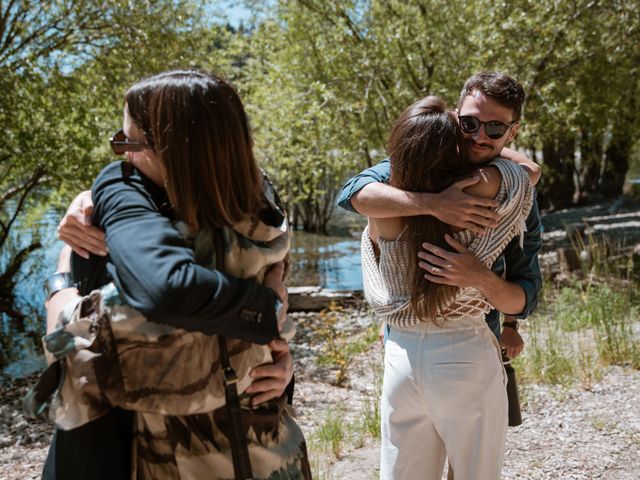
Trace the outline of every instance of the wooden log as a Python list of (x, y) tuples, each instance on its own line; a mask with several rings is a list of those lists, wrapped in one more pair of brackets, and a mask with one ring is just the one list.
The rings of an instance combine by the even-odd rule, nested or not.
[(325, 289), (318, 286), (303, 286), (299, 287), (288, 287), (289, 311), (315, 311), (327, 308), (333, 300), (340, 303), (347, 302), (356, 302), (361, 300), (362, 296), (361, 292), (357, 291), (344, 291)]
[(563, 247), (556, 250), (557, 254), (557, 258), (559, 270), (564, 273), (573, 272), (581, 269), (581, 261), (578, 254), (574, 248), (570, 247)]
[(576, 240), (585, 236), (587, 225), (583, 222), (579, 222), (573, 223), (565, 224), (565, 229), (567, 236), (569, 240)]

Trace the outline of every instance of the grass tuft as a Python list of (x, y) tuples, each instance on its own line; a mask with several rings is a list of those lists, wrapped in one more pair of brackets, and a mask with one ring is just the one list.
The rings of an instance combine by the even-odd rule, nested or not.
[(574, 240), (574, 247), (581, 249), (578, 256), (581, 260), (581, 270), (564, 285), (546, 283), (538, 310), (525, 325), (526, 347), (516, 364), (524, 382), (556, 384), (568, 386), (578, 383), (587, 390), (602, 377), (604, 366), (619, 365), (640, 368), (640, 357), (638, 285), (629, 266), (633, 264), (630, 256), (622, 251), (620, 246), (614, 248), (609, 244), (600, 244), (591, 236), (587, 242)]

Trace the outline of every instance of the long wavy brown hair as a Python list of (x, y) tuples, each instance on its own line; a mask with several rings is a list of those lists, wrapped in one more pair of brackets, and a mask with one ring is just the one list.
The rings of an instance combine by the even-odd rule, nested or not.
[(261, 174), (253, 153), (253, 143), (247, 116), (235, 88), (221, 77), (196, 70), (173, 70), (154, 75), (135, 84), (127, 91), (125, 99), (132, 119), (143, 132), (149, 145), (153, 148), (167, 172), (166, 190), (178, 217), (197, 230), (204, 226), (217, 227), (230, 226), (256, 213), (264, 206)]
[[(473, 171), (475, 166), (468, 160), (463, 147), (462, 136), (459, 130), (455, 114), (447, 109), (446, 103), (437, 96), (426, 96), (405, 109), (393, 125), (389, 138), (388, 144), (391, 166), (391, 174), (390, 183), (397, 188), (414, 192), (440, 192)], [(410, 261), (411, 301), (416, 316), (423, 321), (431, 321), (435, 323), (440, 312), (451, 303), (457, 291), (457, 287), (433, 283), (424, 278), (424, 271), (418, 267), (418, 253), (421, 249), (421, 244), (426, 241), (445, 249), (450, 250), (444, 239), (445, 233), (452, 233), (450, 226), (431, 216), (419, 216), (405, 217), (403, 220), (406, 227), (405, 240), (409, 242), (409, 258), (416, 261)]]

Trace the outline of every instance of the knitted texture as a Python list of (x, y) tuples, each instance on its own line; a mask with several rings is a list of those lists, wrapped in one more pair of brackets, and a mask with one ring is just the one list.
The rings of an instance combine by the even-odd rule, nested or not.
[[(408, 243), (404, 238), (404, 229), (395, 240), (378, 239), (379, 260), (376, 256), (367, 226), (362, 235), (361, 250), (363, 281), (365, 297), (375, 312), (391, 325), (398, 327), (408, 327), (416, 325), (422, 321), (415, 316), (411, 306), (409, 272), (408, 265), (418, 259), (409, 258)], [(489, 229), (481, 236), (466, 230), (455, 233), (454, 238), (463, 245), (485, 265), (490, 268), (511, 240), (518, 235), (522, 236), (526, 229), (525, 221), (532, 207), (534, 190), (524, 169), (511, 161), (498, 158), (489, 164), (497, 167), (501, 174), (501, 182), (496, 198), (500, 205), (493, 210), (499, 215), (499, 223), (497, 227)], [(453, 301), (444, 309), (436, 319), (437, 324), (469, 317), (484, 315), (493, 309), (478, 289), (468, 287), (459, 289)]]

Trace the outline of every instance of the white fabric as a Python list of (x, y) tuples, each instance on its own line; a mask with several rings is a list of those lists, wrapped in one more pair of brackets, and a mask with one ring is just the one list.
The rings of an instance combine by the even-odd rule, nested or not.
[(382, 426), (382, 438), (380, 479), (385, 480), (441, 480), (446, 455), (453, 469), (455, 480), (499, 480), (503, 461), (507, 422), (506, 375), (503, 368), (496, 339), (487, 326), (483, 317), (461, 321), (461, 329), (438, 330), (429, 324), (421, 324), (412, 329), (391, 328), (385, 347), (385, 367), (381, 408)]
[[(452, 302), (436, 320), (442, 327), (416, 318), (410, 303), (409, 265), (417, 260), (408, 256), (408, 245), (401, 234), (393, 241), (378, 240), (379, 258), (377, 258), (367, 228), (362, 235), (362, 266), (365, 297), (376, 313), (392, 326), (385, 348), (385, 368), (381, 408), (382, 428), (381, 478), (385, 480), (440, 480), (447, 455), (456, 480), (499, 480), (503, 461), (507, 422), (506, 376), (496, 338), (485, 323), (484, 315), (492, 308), (476, 288), (460, 289)], [(525, 231), (525, 221), (533, 203), (533, 189), (524, 170), (512, 162), (497, 158), (491, 164), (499, 169), (502, 179), (497, 197), (499, 225), (479, 237), (465, 230), (453, 236), (489, 268), (511, 240)]]

